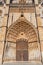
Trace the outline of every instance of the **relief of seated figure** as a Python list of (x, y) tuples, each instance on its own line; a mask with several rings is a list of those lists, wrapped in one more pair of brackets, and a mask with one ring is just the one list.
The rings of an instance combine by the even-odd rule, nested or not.
[(13, 3), (11, 4), (15, 3), (19, 3), (19, 0), (10, 0), (10, 3)]
[(27, 3), (31, 4), (34, 3), (34, 0), (26, 0), (26, 4)]

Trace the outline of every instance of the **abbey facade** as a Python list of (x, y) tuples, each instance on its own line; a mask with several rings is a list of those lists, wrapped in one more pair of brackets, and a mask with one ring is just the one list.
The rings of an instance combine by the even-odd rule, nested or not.
[(4, 3), (4, 5), (0, 0), (0, 65), (2, 64), (5, 65), (13, 65), (14, 62), (15, 65), (19, 65), (15, 63), (20, 62), (18, 63), (22, 62), (25, 63), (26, 61), (27, 64), (25, 65), (29, 65), (28, 64), (29, 63), (33, 62), (31, 63), (36, 63), (36, 65), (37, 65), (38, 62), (40, 65), (42, 65), (43, 63), (43, 0), (5, 0)]

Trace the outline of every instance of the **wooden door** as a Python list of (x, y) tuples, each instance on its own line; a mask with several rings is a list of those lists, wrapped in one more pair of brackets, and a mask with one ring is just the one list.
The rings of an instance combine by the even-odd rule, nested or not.
[(28, 42), (25, 40), (18, 40), (16, 44), (16, 60), (19, 61), (28, 61)]

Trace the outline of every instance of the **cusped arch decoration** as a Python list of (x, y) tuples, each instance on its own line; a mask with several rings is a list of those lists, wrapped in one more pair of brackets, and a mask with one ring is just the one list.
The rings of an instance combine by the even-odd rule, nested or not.
[[(28, 40), (28, 42), (38, 41), (37, 40), (37, 33), (35, 28), (32, 23), (28, 22), (30, 21), (27, 21), (25, 17), (21, 17), (17, 20), (15, 20), (17, 21), (10, 25), (10, 26), (8, 30), (7, 37), (7, 41), (11, 41), (16, 42), (16, 40), (20, 38), (24, 38)], [(33, 39), (34, 39), (34, 40), (33, 41)]]

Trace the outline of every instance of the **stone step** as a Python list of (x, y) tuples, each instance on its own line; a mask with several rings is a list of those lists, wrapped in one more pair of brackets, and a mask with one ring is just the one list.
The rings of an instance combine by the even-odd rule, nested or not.
[(2, 65), (43, 65), (41, 62), (13, 62), (7, 63), (7, 62)]

